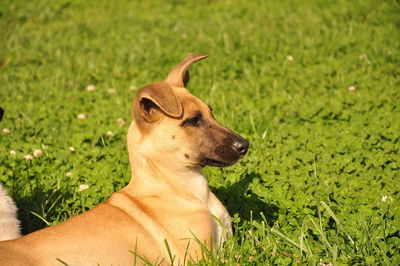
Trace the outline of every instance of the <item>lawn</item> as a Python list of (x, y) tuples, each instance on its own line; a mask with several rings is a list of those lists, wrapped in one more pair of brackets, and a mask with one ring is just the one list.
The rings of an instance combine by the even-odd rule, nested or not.
[[(394, 0), (372, 1), (211, 1), (82, 1), (54, 0), (43, 1), (2, 0), (0, 4), (0, 106), (6, 111), (0, 125), (0, 180), (17, 203), (24, 234), (58, 223), (87, 210), (124, 186), (130, 178), (126, 145), (126, 134), (130, 119), (131, 103), (137, 89), (147, 83), (164, 79), (168, 71), (189, 52), (209, 54), (209, 58), (193, 66), (189, 90), (213, 107), (217, 120), (246, 137), (251, 143), (247, 156), (230, 168), (205, 168), (211, 188), (226, 206), (234, 221), (234, 236), (220, 253), (211, 255), (201, 265), (324, 264), (394, 265), (400, 263), (400, 18), (400, 3)], [(96, 90), (86, 90), (91, 83)], [(26, 159), (26, 155), (33, 155), (33, 160)], [(83, 113), (87, 119), (77, 119)]]

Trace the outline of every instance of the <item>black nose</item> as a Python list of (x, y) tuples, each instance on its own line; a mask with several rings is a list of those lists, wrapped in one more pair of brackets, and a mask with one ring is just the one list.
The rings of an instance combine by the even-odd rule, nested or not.
[(241, 156), (244, 156), (247, 152), (249, 144), (247, 140), (243, 139), (242, 140), (236, 141), (234, 142), (232, 146), (235, 151), (239, 152)]

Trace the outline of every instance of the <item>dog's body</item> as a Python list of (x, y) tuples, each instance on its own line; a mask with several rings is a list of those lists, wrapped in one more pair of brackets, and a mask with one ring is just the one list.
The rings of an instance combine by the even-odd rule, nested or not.
[[(230, 219), (227, 211), (223, 205), (208, 188), (207, 181), (202, 172), (204, 165), (219, 166), (227, 166), (233, 164), (246, 153), (248, 144), (246, 140), (218, 124), (213, 117), (209, 107), (187, 91), (185, 87), (188, 80), (188, 69), (193, 63), (207, 57), (190, 54), (171, 71), (165, 81), (147, 85), (140, 89), (133, 103), (133, 119), (128, 131), (128, 149), (132, 175), (130, 183), (119, 192), (113, 193), (109, 199), (87, 212), (58, 225), (41, 230), (12, 241), (0, 242), (0, 265), (55, 265), (58, 259), (72, 265), (93, 265), (98, 263), (102, 265), (131, 265), (135, 258), (134, 253), (152, 263), (162, 262), (170, 264), (167, 246), (176, 257), (175, 263), (185, 264), (192, 260), (196, 261), (202, 258), (201, 245), (210, 248), (219, 245), (231, 228)], [(144, 261), (136, 256), (137, 263), (141, 265)], [(217, 217), (225, 226), (220, 225), (213, 216)]]

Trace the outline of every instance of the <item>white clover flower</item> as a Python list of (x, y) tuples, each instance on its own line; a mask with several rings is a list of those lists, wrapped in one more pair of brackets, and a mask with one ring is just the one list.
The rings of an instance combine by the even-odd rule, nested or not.
[(292, 55), (289, 55), (286, 57), (287, 61), (293, 61), (294, 59)]
[(71, 172), (67, 172), (66, 175), (68, 177), (72, 177), (73, 175), (73, 173)]
[(76, 150), (75, 147), (71, 146), (70, 145), (69, 149), (72, 153), (73, 152)]
[(123, 118), (119, 118), (117, 121), (117, 123), (121, 126), (123, 126), (126, 122)]
[(90, 84), (86, 87), (87, 92), (88, 91), (92, 91), (96, 90), (96, 87), (94, 85)]
[(33, 159), (34, 157), (32, 155), (28, 154), (24, 156), (25, 159), (29, 161)]
[(331, 263), (326, 264), (321, 260), (320, 259), (320, 264), (318, 265), (323, 266), (333, 266), (333, 264)]
[(89, 188), (89, 185), (85, 184), (81, 184), (80, 186), (79, 184), (79, 190), (80, 192)]
[(38, 149), (33, 151), (35, 152), (33, 153), (34, 157), (38, 158), (39, 157), (42, 155), (42, 150)]
[(360, 60), (364, 60), (368, 59), (367, 55), (366, 54), (363, 54), (359, 55), (359, 57)]
[(108, 137), (113, 137), (115, 134), (111, 131), (107, 131), (106, 134)]
[(11, 130), (7, 128), (3, 128), (3, 131), (2, 129), (3, 134), (10, 134), (11, 132)]
[(356, 87), (354, 86), (350, 86), (349, 88), (348, 86), (348, 91), (355, 91), (356, 89)]
[(133, 91), (137, 90), (137, 87), (134, 85), (132, 85), (128, 88)]
[(10, 155), (14, 157), (16, 156), (16, 151), (14, 150), (10, 150)]
[(114, 95), (118, 92), (113, 88), (109, 88), (108, 91), (109, 94)]
[(83, 120), (87, 118), (85, 114), (81, 113), (83, 114), (78, 114), (77, 117), (78, 120)]
[(393, 201), (392, 197), (385, 195), (383, 197), (382, 195), (381, 201), (384, 202), (389, 201), (387, 200)]

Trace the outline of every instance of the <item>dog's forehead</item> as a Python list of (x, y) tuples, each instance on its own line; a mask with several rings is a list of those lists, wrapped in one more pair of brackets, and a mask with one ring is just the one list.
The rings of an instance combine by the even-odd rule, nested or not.
[(201, 110), (206, 109), (208, 109), (208, 105), (206, 104), (198, 98), (193, 95), (189, 93), (184, 94), (186, 95), (181, 95), (180, 99), (184, 110), (184, 112), (188, 113), (188, 112)]

